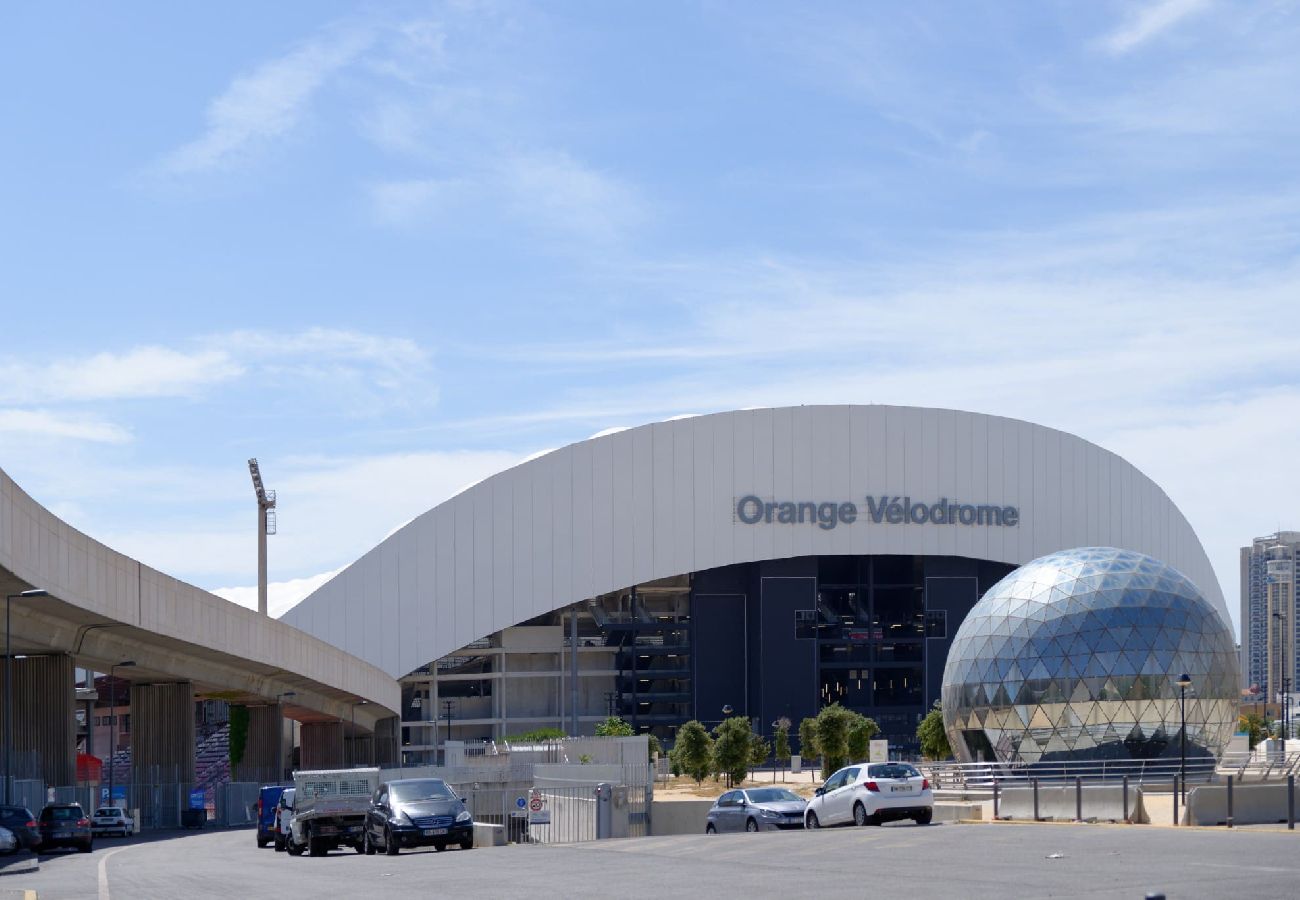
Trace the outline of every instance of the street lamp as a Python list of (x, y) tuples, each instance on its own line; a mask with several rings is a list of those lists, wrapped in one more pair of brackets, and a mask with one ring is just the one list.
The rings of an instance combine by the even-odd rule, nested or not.
[(1180, 687), (1180, 713), (1181, 725), (1180, 734), (1181, 738), (1180, 757), (1181, 801), (1185, 807), (1186, 801), (1186, 726), (1185, 701), (1186, 689), (1193, 683), (1189, 675), (1185, 673), (1179, 676), (1175, 683)]
[[(283, 750), (282, 744), (283, 740), (283, 715), (277, 724), (277, 747), (275, 781), (279, 782), (284, 779)], [(280, 712), (281, 699), (296, 697), (296, 691), (287, 691), (276, 695), (276, 711)]]
[(115, 803), (114, 791), (114, 757), (117, 751), (117, 726), (118, 720), (116, 683), (114, 679), (114, 673), (116, 668), (136, 667), (136, 662), (132, 660), (126, 660), (110, 666), (110, 738), (109, 769), (109, 804)]
[(11, 801), (11, 770), (10, 765), (11, 743), (11, 699), (12, 695), (11, 678), (11, 633), (10, 618), (11, 600), (18, 598), (26, 598), (49, 597), (48, 591), (41, 589), (32, 589), (15, 594), (6, 595), (5, 687), (4, 710), (4, 804), (9, 805)]

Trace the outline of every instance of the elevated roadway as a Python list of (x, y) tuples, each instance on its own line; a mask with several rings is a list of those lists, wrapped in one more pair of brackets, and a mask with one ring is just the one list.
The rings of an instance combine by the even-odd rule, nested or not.
[[(0, 590), (5, 596), (39, 588), (49, 596), (13, 599), (11, 639), (16, 689), (20, 684), (20, 670), (36, 659), (52, 657), (61, 660), (58, 671), (73, 665), (104, 672), (126, 660), (135, 664), (115, 672), (135, 684), (188, 683), (195, 697), (220, 699), (253, 706), (279, 706), (283, 715), (309, 725), (331, 725), (341, 730), (372, 731), (379, 721), (395, 716), (401, 699), (398, 682), (375, 666), (290, 625), (262, 615), (172, 577), (112, 549), (70, 526), (30, 497), (0, 469)], [(38, 684), (57, 680), (50, 669), (34, 675)], [(15, 697), (15, 715), (22, 716), (22, 697)], [(22, 723), (15, 727), (21, 748)]]

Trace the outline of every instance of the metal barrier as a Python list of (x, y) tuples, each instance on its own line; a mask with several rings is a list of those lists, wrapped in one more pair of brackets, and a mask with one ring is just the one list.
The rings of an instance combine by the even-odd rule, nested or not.
[[(968, 790), (991, 791), (995, 780), (1003, 786), (1030, 781), (1072, 783), (1077, 779), (1087, 782), (1118, 782), (1126, 778), (1135, 785), (1157, 782), (1167, 784), (1183, 771), (1180, 758), (1165, 758), (1140, 760), (1089, 760), (1029, 763), (983, 762), (979, 763), (923, 762), (917, 765), (930, 779), (936, 790)], [(1186, 760), (1186, 779), (1189, 784), (1210, 783), (1232, 775), (1237, 783), (1279, 781), (1300, 773), (1300, 752), (1266, 754), (1258, 752), (1229, 754), (1217, 761), (1210, 757), (1194, 757)]]
[(540, 789), (546, 814), (549, 820), (546, 824), (530, 824), (527, 829), (528, 841), (532, 843), (549, 844), (571, 843), (596, 840), (598, 836), (597, 823), (597, 803), (596, 788), (592, 786), (577, 787), (557, 787)]

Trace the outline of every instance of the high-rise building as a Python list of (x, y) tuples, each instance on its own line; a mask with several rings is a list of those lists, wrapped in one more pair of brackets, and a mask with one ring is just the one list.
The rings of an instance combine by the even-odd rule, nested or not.
[(1255, 539), (1250, 546), (1241, 549), (1241, 661), (1246, 690), (1270, 703), (1280, 701), (1283, 693), (1297, 690), (1297, 644), (1300, 639), (1300, 618), (1297, 614), (1297, 578), (1300, 565), (1300, 531), (1280, 531), (1275, 534)]

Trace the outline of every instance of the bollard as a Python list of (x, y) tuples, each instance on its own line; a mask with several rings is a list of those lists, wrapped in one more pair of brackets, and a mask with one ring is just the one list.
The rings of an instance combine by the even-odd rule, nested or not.
[(1038, 778), (1032, 779), (1033, 793), (1033, 805), (1034, 821), (1041, 821), (1039, 811), (1039, 787)]
[(1082, 785), (1080, 776), (1076, 776), (1075, 782), (1076, 794), (1076, 822), (1083, 822), (1082, 811)]
[(1000, 796), (998, 779), (994, 777), (993, 784), (993, 818), (995, 821), (999, 819), (999, 802)]
[(1179, 800), (1178, 796), (1179, 782), (1178, 776), (1176, 774), (1173, 779), (1173, 822), (1174, 826), (1179, 826)]
[(1288, 794), (1288, 830), (1294, 830), (1295, 824), (1295, 775), (1289, 775), (1287, 780)]
[(1122, 781), (1122, 819), (1125, 823), (1129, 823), (1129, 807), (1128, 798), (1129, 784), (1128, 775), (1124, 775)]
[(1226, 824), (1229, 829), (1233, 828), (1234, 810), (1234, 802), (1233, 787), (1234, 775), (1227, 775), (1227, 817)]

